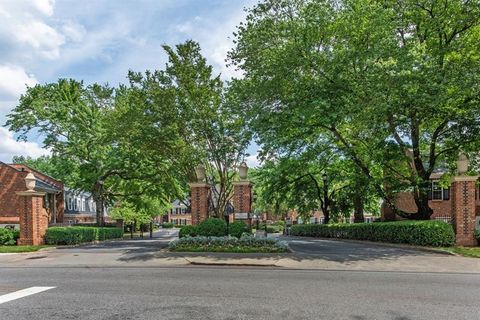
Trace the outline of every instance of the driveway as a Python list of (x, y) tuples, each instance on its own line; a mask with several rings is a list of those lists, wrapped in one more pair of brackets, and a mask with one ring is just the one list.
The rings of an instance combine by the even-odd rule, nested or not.
[(78, 268), (105, 267), (160, 267), (196, 265), (218, 265), (241, 266), (276, 267), (295, 269), (322, 270), (393, 271), (410, 272), (441, 273), (473, 273), (480, 274), (480, 259), (462, 257), (424, 251), (407, 247), (396, 247), (378, 243), (294, 237), (280, 237), (281, 240), (287, 241), (293, 252), (280, 254), (192, 253), (173, 253), (165, 250), (169, 241), (178, 237), (178, 230), (166, 229), (155, 232), (153, 238), (116, 240), (95, 244), (64, 248), (51, 249), (34, 253), (5, 255), (0, 254), (0, 268), (23, 267), (45, 267), (52, 268), (61, 267)]

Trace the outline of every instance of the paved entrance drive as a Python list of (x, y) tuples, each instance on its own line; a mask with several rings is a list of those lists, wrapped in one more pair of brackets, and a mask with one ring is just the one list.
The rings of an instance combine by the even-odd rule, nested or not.
[(135, 267), (155, 267), (197, 265), (221, 265), (278, 267), (296, 269), (337, 270), (380, 271), (470, 273), (480, 273), (480, 259), (462, 257), (419, 250), (406, 247), (394, 247), (377, 243), (360, 242), (307, 238), (287, 237), (280, 238), (288, 243), (293, 252), (281, 254), (233, 254), (211, 253), (172, 253), (165, 250), (169, 242), (178, 237), (178, 231), (171, 229), (155, 231), (153, 239), (146, 238), (142, 239), (109, 241), (98, 244), (66, 248), (60, 248), (26, 254), (0, 255), (0, 267), (22, 267), (26, 266), (51, 267)]

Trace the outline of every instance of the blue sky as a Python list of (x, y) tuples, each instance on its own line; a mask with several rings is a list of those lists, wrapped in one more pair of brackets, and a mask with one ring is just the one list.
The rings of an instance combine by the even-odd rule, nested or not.
[[(245, 16), (244, 8), (255, 4), (257, 0), (145, 0), (141, 1), (125, 0), (56, 0), (0, 0), (0, 124), (4, 124), (6, 114), (15, 106), (20, 95), (25, 91), (26, 85), (53, 82), (60, 78), (74, 78), (88, 83), (95, 82), (117, 84), (125, 81), (128, 69), (138, 71), (163, 68), (166, 58), (161, 48), (162, 44), (174, 45), (190, 38), (200, 43), (203, 53), (216, 70), (226, 80), (236, 75), (235, 71), (225, 66), (226, 53), (232, 45), (232, 33)], [(30, 142), (16, 142), (12, 133), (0, 126), (0, 161), (10, 161), (13, 155), (26, 155), (36, 157), (47, 153), (33, 136)], [(248, 162), (254, 166), (257, 162), (252, 155)], [(255, 154), (257, 148), (253, 145), (249, 150), (251, 154)]]

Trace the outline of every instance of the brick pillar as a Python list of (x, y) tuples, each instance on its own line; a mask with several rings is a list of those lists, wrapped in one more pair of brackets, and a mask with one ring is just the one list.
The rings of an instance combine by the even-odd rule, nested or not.
[(468, 176), (459, 176), (454, 178), (453, 178), (451, 191), (452, 193), (452, 220), (456, 236), (456, 244), (460, 246), (475, 246), (477, 242), (474, 236), (475, 228), (476, 209), (475, 196), (475, 188), (478, 177)]
[(20, 226), (20, 236), (18, 240), (18, 245), (39, 245), (44, 244), (44, 238), (48, 225), (48, 214), (44, 206), (44, 199), (45, 193), (32, 191), (26, 191), (24, 192), (16, 192), (19, 196), (20, 204), (17, 209), (19, 214)]
[(191, 189), (191, 216), (192, 224), (196, 225), (208, 218), (208, 214), (209, 208), (208, 204), (210, 192), (210, 188), (208, 184), (204, 183), (190, 183), (189, 185)]
[(252, 183), (249, 181), (240, 181), (236, 182), (233, 182), (234, 188), (233, 203), (235, 216), (235, 220), (243, 220), (250, 225), (251, 223), (252, 199)]

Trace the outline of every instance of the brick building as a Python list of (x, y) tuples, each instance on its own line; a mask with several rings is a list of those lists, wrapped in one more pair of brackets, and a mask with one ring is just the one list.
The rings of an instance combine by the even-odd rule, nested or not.
[(190, 225), (192, 224), (192, 220), (191, 213), (189, 209), (186, 204), (178, 200), (175, 200), (172, 204), (172, 208), (169, 210), (168, 215), (168, 219), (167, 221), (176, 225)]
[(57, 180), (27, 166), (19, 164), (6, 164), (0, 161), (0, 226), (13, 225), (19, 228), (20, 218), (22, 211), (22, 198), (16, 193), (26, 190), (25, 179), (28, 173), (32, 173), (36, 179), (34, 191), (42, 192), (46, 194), (42, 199), (41, 206), (48, 220), (48, 224), (57, 223), (62, 223), (64, 216), (64, 187), (63, 183)]
[[(445, 188), (441, 188), (440, 181), (442, 174), (440, 173), (431, 174), (429, 196), (429, 205), (433, 212), (432, 219), (441, 220), (448, 222), (451, 222), (453, 215), (453, 204), (452, 200), (451, 187)], [(401, 192), (396, 195), (394, 201), (398, 209), (405, 212), (412, 213), (416, 212), (417, 208), (412, 194), (407, 192)], [(399, 219), (387, 205), (383, 202), (382, 207), (382, 220), (395, 220)], [(480, 186), (477, 184), (475, 192), (476, 216), (480, 217)]]

